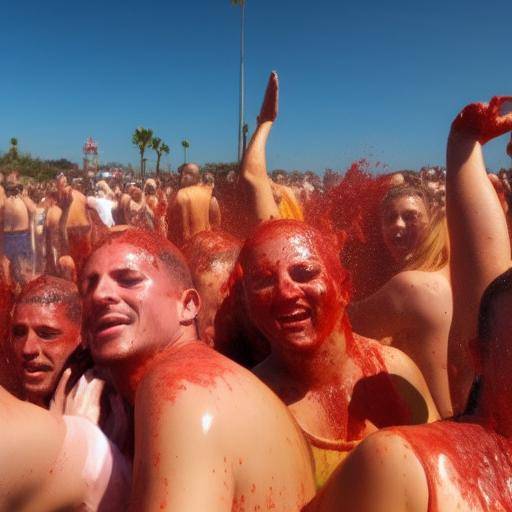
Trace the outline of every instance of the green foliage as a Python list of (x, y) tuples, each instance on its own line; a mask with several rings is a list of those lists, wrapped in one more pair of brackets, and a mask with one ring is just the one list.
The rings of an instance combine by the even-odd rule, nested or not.
[(152, 140), (153, 134), (153, 130), (142, 127), (138, 127), (135, 131), (132, 136), (132, 143), (138, 147), (140, 155), (140, 169), (141, 177), (143, 174), (143, 166), (144, 154), (146, 149), (150, 144)]
[(11, 150), (0, 157), (0, 172), (4, 173), (8, 173), (12, 171), (18, 171), (22, 176), (34, 179), (41, 182), (53, 179), (61, 172), (66, 171), (76, 170), (78, 166), (66, 159), (52, 160), (42, 160), (38, 158), (34, 158), (29, 154), (14, 154)]

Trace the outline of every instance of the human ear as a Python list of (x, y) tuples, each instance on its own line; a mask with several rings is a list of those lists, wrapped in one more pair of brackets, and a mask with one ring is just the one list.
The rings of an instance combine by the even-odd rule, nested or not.
[(199, 311), (201, 305), (201, 301), (197, 290), (193, 289), (187, 289), (182, 293), (181, 298), (180, 324), (185, 325), (191, 325), (196, 318)]

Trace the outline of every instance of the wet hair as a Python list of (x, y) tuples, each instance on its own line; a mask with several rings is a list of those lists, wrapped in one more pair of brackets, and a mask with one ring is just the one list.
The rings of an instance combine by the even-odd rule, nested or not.
[(58, 277), (47, 275), (42, 275), (26, 284), (22, 289), (15, 303), (15, 304), (39, 304), (43, 305), (56, 304), (60, 304), (65, 305), (68, 317), (74, 324), (80, 324), (82, 317), (82, 302), (76, 285), (72, 282)]
[(229, 234), (221, 231), (203, 231), (198, 233), (188, 240), (182, 248), (183, 253), (188, 262), (193, 273), (195, 274), (212, 270), (216, 263), (221, 263), (234, 266), (239, 254), (242, 245), (241, 241)]
[(97, 250), (106, 245), (113, 244), (124, 244), (131, 245), (145, 251), (159, 260), (164, 266), (171, 278), (177, 283), (183, 287), (182, 289), (193, 288), (193, 284), (190, 270), (183, 255), (175, 245), (155, 233), (145, 230), (130, 228), (124, 231), (110, 233), (96, 244), (93, 249), (91, 255)]

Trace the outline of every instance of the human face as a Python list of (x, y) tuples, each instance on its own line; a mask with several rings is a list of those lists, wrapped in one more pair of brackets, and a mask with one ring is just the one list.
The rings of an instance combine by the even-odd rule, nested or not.
[(397, 263), (403, 264), (410, 258), (425, 236), (428, 224), (428, 214), (424, 203), (422, 199), (416, 196), (402, 196), (390, 200), (386, 205), (381, 217), (381, 230), (384, 242), (390, 254)]
[(181, 171), (180, 183), (182, 187), (192, 186), (197, 182), (199, 174), (199, 169), (196, 165), (188, 164), (183, 167)]
[(266, 336), (274, 351), (315, 350), (332, 331), (343, 312), (339, 291), (325, 264), (316, 252), (313, 242), (300, 233), (295, 232), (271, 238), (259, 244), (251, 251), (244, 266), (244, 285), (245, 297), (250, 317), (257, 328)]
[(179, 337), (181, 328), (179, 320), (182, 304), (180, 300), (181, 294), (161, 261), (147, 252), (130, 244), (114, 242), (103, 246), (93, 253), (85, 266), (81, 286), (84, 302), (85, 323), (92, 355), (99, 364), (108, 364), (117, 360), (125, 360), (145, 356), (162, 348)]
[(54, 392), (67, 360), (80, 342), (80, 325), (68, 319), (66, 306), (62, 304), (41, 304), (19, 303), (15, 308), (12, 321), (11, 336), (16, 362), (16, 370), (27, 399), (40, 405), (46, 405)]

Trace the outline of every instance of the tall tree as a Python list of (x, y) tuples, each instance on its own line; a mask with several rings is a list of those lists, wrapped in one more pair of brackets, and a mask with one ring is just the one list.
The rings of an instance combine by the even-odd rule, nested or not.
[(161, 157), (164, 153), (169, 155), (170, 150), (169, 146), (163, 142), (162, 142), (161, 138), (153, 137), (151, 144), (151, 148), (156, 152), (157, 156), (156, 171), (156, 175), (159, 176), (160, 174), (160, 163)]
[(184, 163), (187, 163), (187, 156), (190, 145), (189, 141), (185, 140), (184, 139), (181, 143), (181, 144), (184, 149)]
[(9, 150), (9, 154), (13, 159), (17, 159), (18, 157), (18, 142), (17, 138), (13, 137), (10, 140), (10, 142), (11, 146)]
[(153, 130), (142, 127), (138, 127), (135, 131), (132, 136), (132, 143), (138, 147), (140, 155), (140, 172), (141, 178), (144, 178), (144, 154), (146, 149), (151, 142), (153, 134)]
[(232, 5), (240, 6), (241, 10), (240, 27), (240, 75), (239, 82), (240, 86), (239, 97), (239, 116), (238, 139), (238, 161), (241, 162), (243, 155), (243, 134), (244, 120), (245, 98), (245, 19), (245, 0), (231, 0)]

